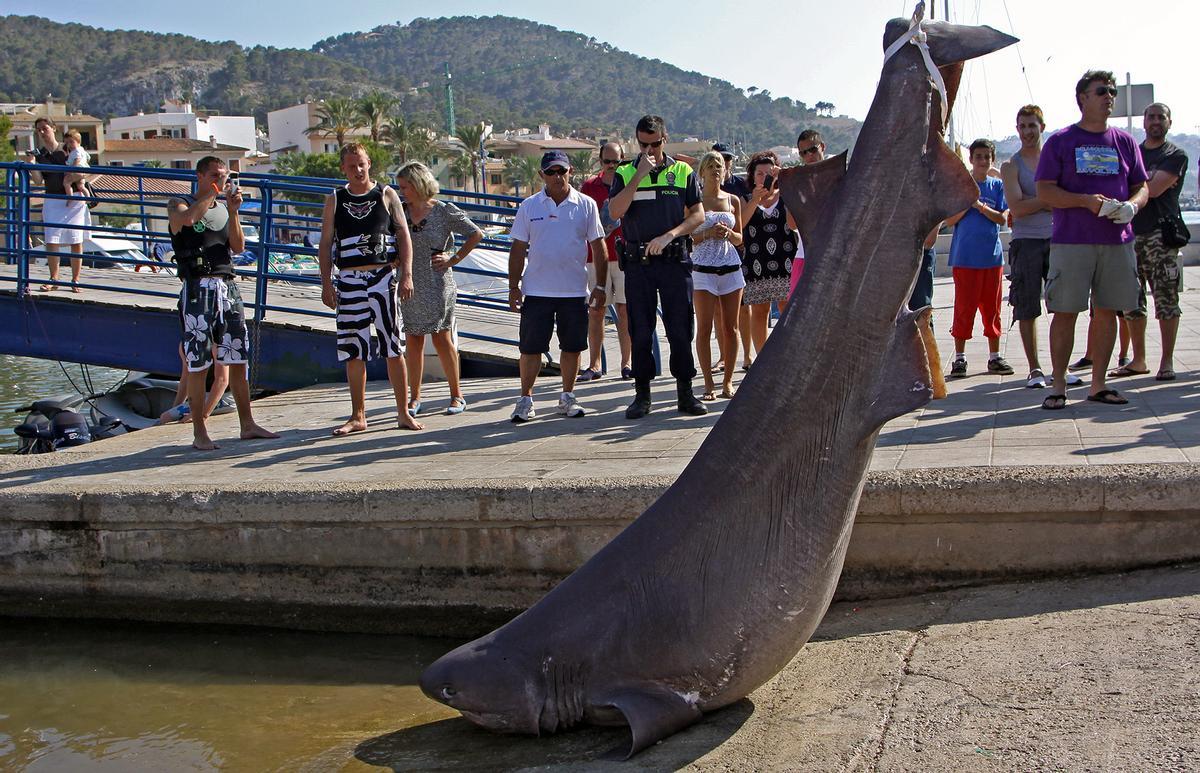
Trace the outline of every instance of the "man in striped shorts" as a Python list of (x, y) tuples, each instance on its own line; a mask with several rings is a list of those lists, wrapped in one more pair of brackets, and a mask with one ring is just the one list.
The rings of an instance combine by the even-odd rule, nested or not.
[(403, 354), (397, 290), (404, 301), (413, 294), (411, 243), (402, 204), (395, 190), (374, 182), (370, 174), (371, 162), (365, 147), (357, 143), (347, 143), (340, 152), (341, 168), (348, 182), (326, 197), (318, 253), (324, 305), (336, 310), (338, 361), (345, 361), (353, 411), (348, 421), (332, 432), (337, 437), (368, 429), (365, 411), (366, 362), (377, 355), (381, 346), (387, 359), (387, 372), (394, 392), (399, 427), (418, 430), (424, 426), (408, 414), (406, 403), (408, 373)]

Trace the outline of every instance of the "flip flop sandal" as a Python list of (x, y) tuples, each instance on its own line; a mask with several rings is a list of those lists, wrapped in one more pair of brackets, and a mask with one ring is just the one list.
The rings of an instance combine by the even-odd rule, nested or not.
[(1171, 369), (1163, 369), (1158, 372), (1155, 378), (1158, 381), (1172, 381), (1176, 380), (1176, 373)]
[(419, 400), (410, 400), (408, 404), (407, 411), (410, 416), (415, 418), (420, 413), (422, 406), (422, 402)]
[(1138, 375), (1146, 375), (1150, 372), (1147, 370), (1139, 370), (1124, 365), (1107, 373), (1107, 377), (1112, 378), (1120, 378)]
[(1128, 400), (1119, 394), (1116, 390), (1106, 389), (1093, 395), (1089, 395), (1086, 400), (1090, 401), (1112, 405), (1123, 405), (1128, 403)]
[(714, 392), (708, 391), (704, 392), (700, 398), (701, 401), (706, 402), (713, 402), (716, 398)]
[(465, 399), (460, 397), (453, 397), (446, 411), (447, 415), (455, 415), (463, 413), (466, 409), (467, 405)]
[(1048, 410), (1060, 410), (1066, 407), (1067, 399), (1065, 395), (1055, 395), (1053, 394), (1046, 397), (1043, 401), (1041, 407)]
[(719, 396), (722, 399), (733, 399), (735, 393), (731, 391), (726, 390), (721, 392)]

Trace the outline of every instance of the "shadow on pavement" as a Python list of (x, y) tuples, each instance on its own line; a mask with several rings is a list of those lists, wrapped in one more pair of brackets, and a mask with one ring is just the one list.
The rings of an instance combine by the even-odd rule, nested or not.
[(837, 603), (831, 606), (812, 640), (835, 640), (899, 630), (917, 631), (932, 626), (1016, 618), (1161, 600), (1168, 603), (1170, 599), (1200, 594), (1200, 563), (1190, 563), (1161, 568), (1060, 579), (1048, 578), (959, 589), (902, 598)]
[[(422, 725), (371, 738), (359, 744), (353, 755), (361, 762), (398, 771), (485, 771), (537, 769), (570, 765), (572, 770), (611, 770), (615, 767), (609, 753), (628, 744), (628, 728), (604, 728), (585, 726), (555, 735), (539, 737), (496, 734), (476, 726), (464, 718), (454, 718)], [(753, 715), (755, 707), (751, 700), (743, 699), (728, 707), (704, 716), (698, 723), (671, 737), (669, 741), (649, 748), (622, 765), (622, 769), (664, 770), (686, 767), (724, 743)]]

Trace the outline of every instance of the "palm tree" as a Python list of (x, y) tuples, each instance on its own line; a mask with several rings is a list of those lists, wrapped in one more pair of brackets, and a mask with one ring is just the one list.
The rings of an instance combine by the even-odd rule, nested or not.
[(384, 128), (384, 132), (401, 164), (411, 160), (417, 160), (427, 163), (434, 154), (435, 146), (431, 131), (419, 123), (405, 119), (403, 115), (396, 113)]
[(317, 124), (304, 130), (305, 135), (316, 134), (323, 137), (335, 137), (339, 150), (345, 143), (347, 134), (356, 129), (365, 125), (362, 121), (357, 105), (353, 100), (346, 98), (330, 98), (316, 108)]
[(595, 159), (591, 150), (583, 150), (568, 154), (574, 173), (572, 182), (578, 187), (592, 172), (595, 167)]
[(384, 125), (389, 115), (400, 104), (398, 99), (379, 90), (375, 90), (360, 98), (357, 103), (357, 111), (365, 126), (370, 127), (370, 135), (372, 142), (378, 143), (384, 133)]
[[(467, 125), (459, 125), (456, 130), (455, 135), (465, 148), (465, 152), (470, 158), (475, 170), (482, 171), (484, 160), (481, 153), (483, 141), (483, 124), (469, 124)], [(475, 181), (475, 190), (479, 190), (479, 182)], [(472, 171), (472, 181), (476, 180), (474, 171)]]
[(466, 183), (469, 179), (474, 185), (476, 167), (474, 157), (470, 154), (462, 153), (449, 162), (448, 167), (450, 176), (452, 180), (456, 180), (460, 189), (466, 190)]
[(517, 195), (522, 195), (522, 186), (525, 190), (523, 195), (530, 195), (541, 186), (541, 179), (539, 175), (540, 167), (540, 162), (538, 158), (531, 156), (515, 156), (506, 160), (505, 174), (507, 179), (517, 190)]

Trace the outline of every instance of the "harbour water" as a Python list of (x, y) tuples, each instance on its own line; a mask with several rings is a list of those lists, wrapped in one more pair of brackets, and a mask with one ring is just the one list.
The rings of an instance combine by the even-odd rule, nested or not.
[(379, 770), (370, 750), (398, 730), (449, 718), (458, 714), (424, 697), (415, 683), (422, 668), (457, 642), (409, 637), (311, 633), (213, 626), (176, 626), (106, 622), (0, 619), (0, 771), (276, 771)]
[(17, 447), (17, 439), (12, 429), (24, 419), (24, 413), (17, 410), (35, 401), (78, 391), (88, 392), (88, 382), (98, 392), (119, 383), (126, 375), (126, 371), (92, 366), (84, 367), (71, 363), (58, 363), (51, 361), (0, 354), (0, 453), (10, 453)]

